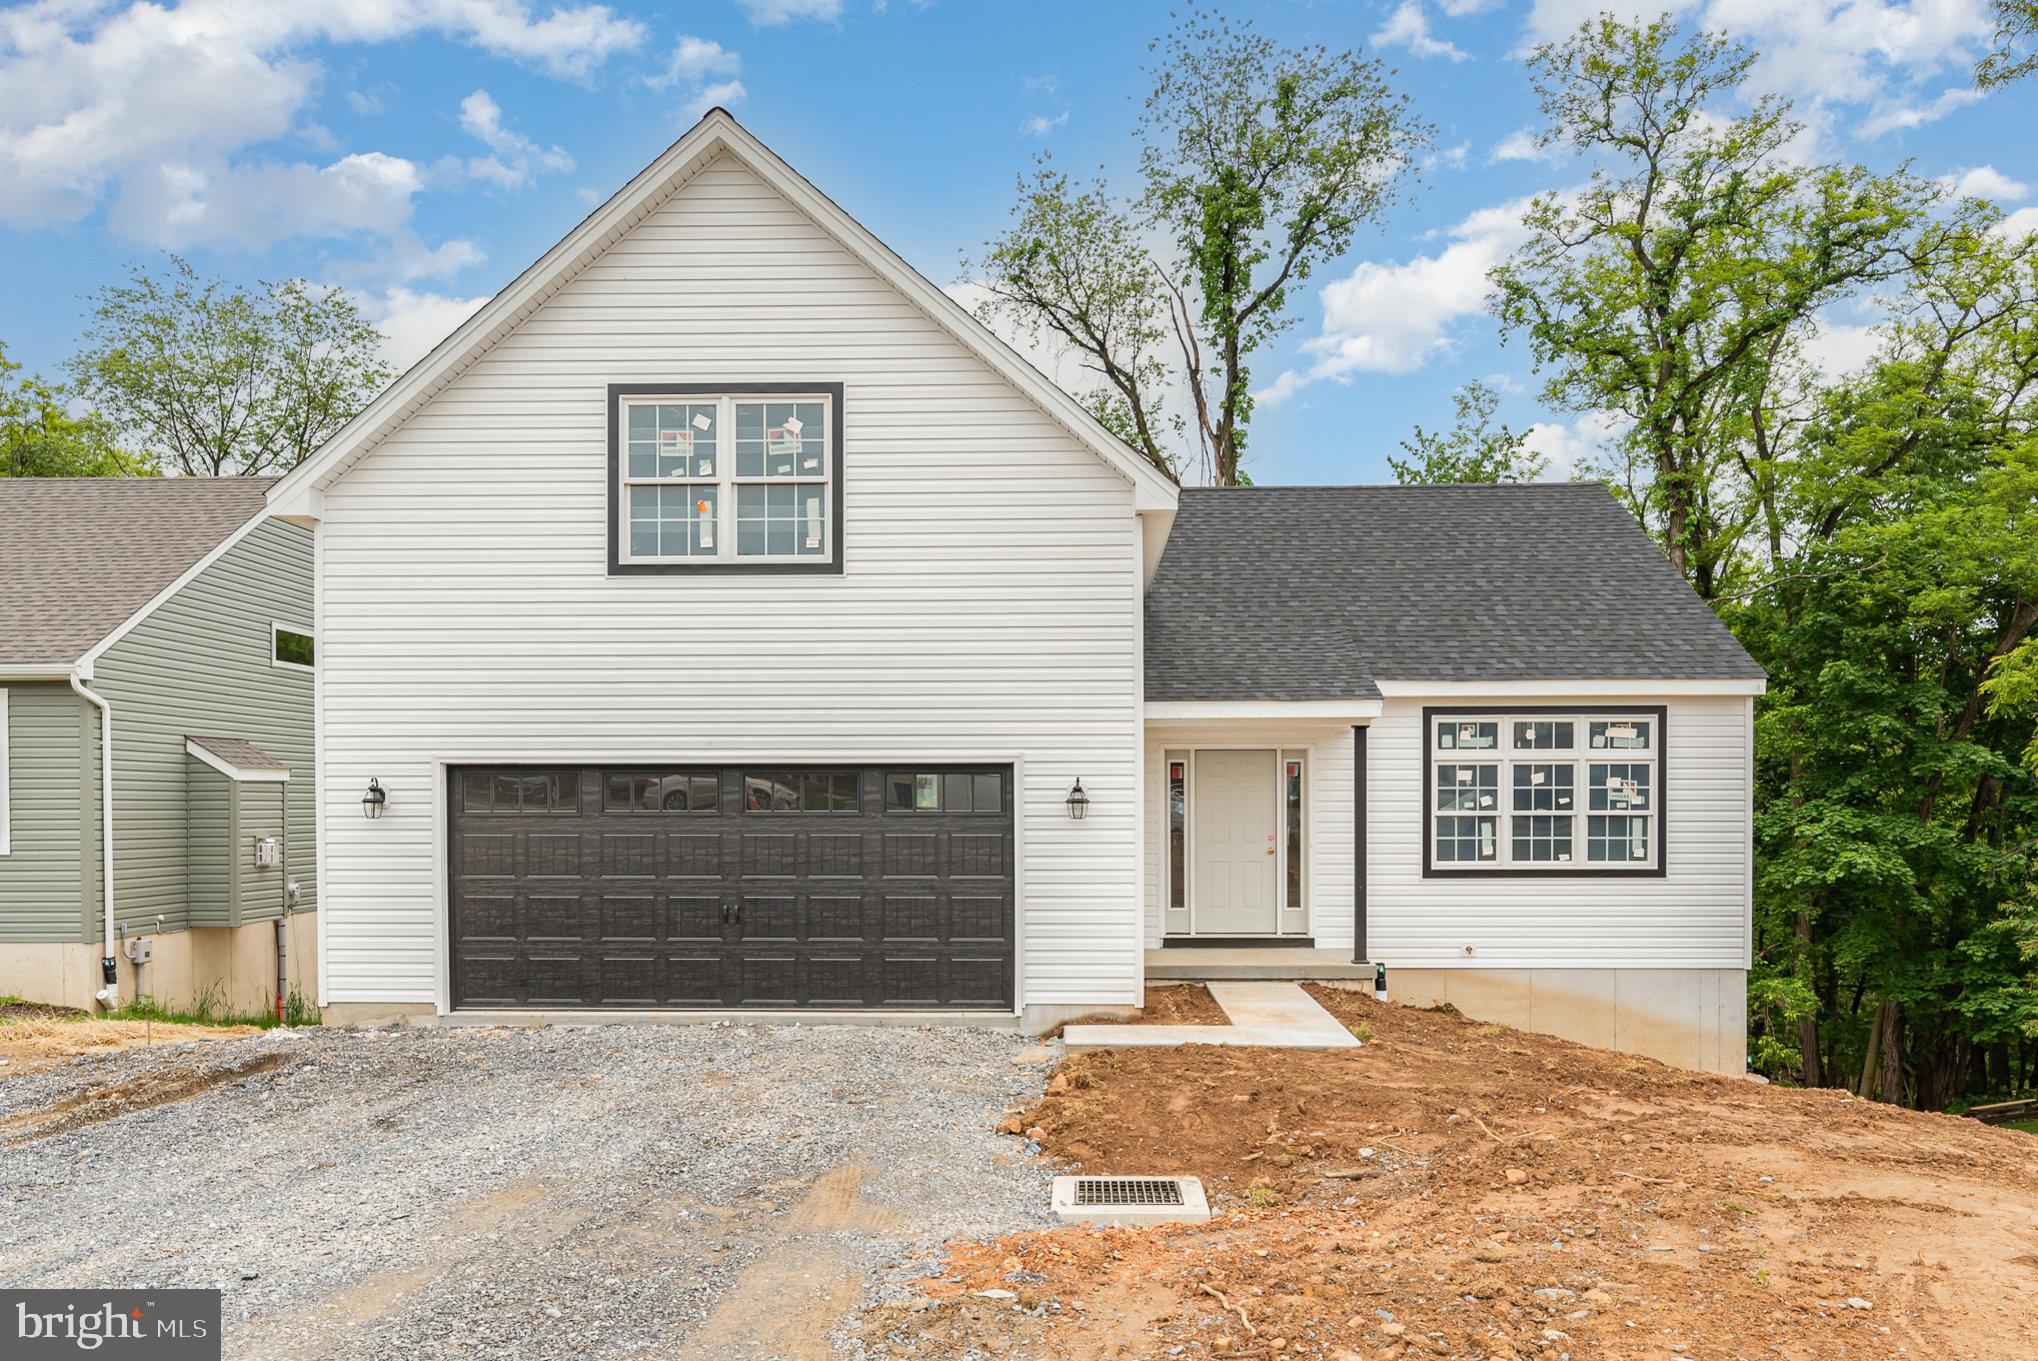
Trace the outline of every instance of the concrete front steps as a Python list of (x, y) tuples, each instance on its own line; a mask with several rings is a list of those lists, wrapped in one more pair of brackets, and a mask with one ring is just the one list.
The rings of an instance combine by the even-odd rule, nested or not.
[[(1136, 1047), (1176, 1047), (1192, 1044), (1276, 1047), (1315, 1050), (1357, 1048), (1360, 1042), (1333, 1016), (1291, 981), (1213, 981), (1208, 984), (1211, 995), (1232, 1023), (1224, 1026), (1185, 1025), (1157, 1026), (1095, 1024), (1066, 1026), (1062, 1035), (1069, 1053)], [(1273, 953), (1248, 950), (1237, 953)]]
[(1348, 952), (1310, 948), (1272, 947), (1214, 948), (1171, 947), (1145, 951), (1145, 977), (1148, 984), (1251, 980), (1274, 981), (1325, 981), (1363, 980), (1370, 986), (1375, 966), (1350, 960)]

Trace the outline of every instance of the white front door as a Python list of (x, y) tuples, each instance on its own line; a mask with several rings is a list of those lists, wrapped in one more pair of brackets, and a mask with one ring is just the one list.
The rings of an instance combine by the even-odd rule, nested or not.
[(1192, 780), (1194, 817), (1190, 840), (1194, 858), (1191, 912), (1194, 933), (1201, 935), (1269, 935), (1278, 932), (1276, 753), (1272, 750), (1201, 750), (1195, 753)]

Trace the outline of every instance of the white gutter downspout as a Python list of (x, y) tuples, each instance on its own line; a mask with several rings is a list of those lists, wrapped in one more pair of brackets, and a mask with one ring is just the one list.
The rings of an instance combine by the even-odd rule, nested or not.
[(102, 885), (103, 889), (103, 934), (102, 965), (108, 975), (98, 997), (109, 1012), (119, 1007), (118, 981), (115, 972), (115, 900), (113, 822), (113, 761), (112, 716), (109, 702), (86, 686), (77, 671), (69, 674), (70, 687), (80, 696), (97, 708), (100, 716)]

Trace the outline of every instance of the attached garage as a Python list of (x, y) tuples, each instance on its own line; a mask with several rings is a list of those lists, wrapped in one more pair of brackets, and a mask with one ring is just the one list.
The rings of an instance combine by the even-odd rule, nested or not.
[(452, 998), (455, 1008), (1012, 1008), (1015, 965), (1013, 780), (1009, 766), (457, 767), (448, 783)]

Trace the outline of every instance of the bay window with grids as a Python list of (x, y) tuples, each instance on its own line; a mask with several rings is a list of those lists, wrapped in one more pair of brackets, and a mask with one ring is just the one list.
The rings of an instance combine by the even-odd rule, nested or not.
[(839, 572), (841, 568), (841, 384), (751, 386), (611, 385), (611, 572)]
[(1472, 712), (1425, 710), (1426, 874), (1661, 874), (1663, 709), (1503, 712)]

